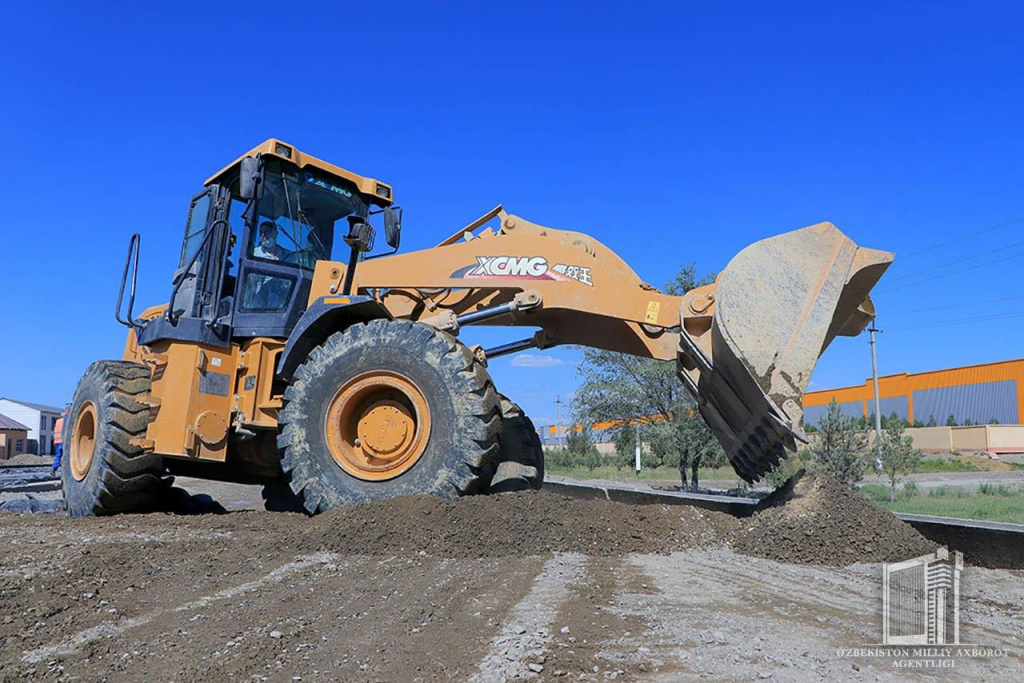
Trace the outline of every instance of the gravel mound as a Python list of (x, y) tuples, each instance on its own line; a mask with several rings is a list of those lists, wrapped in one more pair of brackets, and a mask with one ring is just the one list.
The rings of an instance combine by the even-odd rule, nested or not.
[(742, 522), (733, 541), (733, 548), (738, 552), (782, 562), (834, 566), (845, 566), (860, 562), (900, 561), (932, 552), (937, 547), (907, 524), (832, 478), (821, 474), (798, 475), (762, 503), (763, 508), (752, 517)]
[(20, 454), (8, 459), (4, 459), (0, 460), (0, 467), (30, 466), (35, 465), (50, 465), (53, 461), (53, 456), (41, 456), (30, 454)]
[(482, 557), (527, 556), (558, 552), (611, 556), (633, 553), (665, 554), (687, 548), (726, 544), (737, 522), (723, 514), (681, 506), (651, 505), (625, 505), (602, 500), (579, 500), (541, 491), (529, 491), (444, 500), (422, 495), (339, 508), (311, 519), (302, 541), (306, 550), (326, 550), (351, 554), (384, 555), (411, 551), (446, 557)]

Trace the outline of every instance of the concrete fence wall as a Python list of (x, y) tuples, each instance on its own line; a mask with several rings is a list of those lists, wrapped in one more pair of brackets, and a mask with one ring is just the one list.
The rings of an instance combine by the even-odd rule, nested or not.
[[(966, 452), (984, 452), (997, 454), (1008, 453), (1024, 453), (1024, 425), (979, 425), (975, 426), (908, 428), (904, 432), (913, 439), (914, 447), (928, 453), (949, 453), (953, 451)], [(869, 443), (874, 444), (874, 431), (869, 434)], [(817, 434), (810, 434), (812, 442), (817, 438)]]
[(1024, 453), (1024, 425), (986, 425), (984, 428), (986, 432), (987, 451), (998, 454), (1005, 453)]
[[(904, 431), (913, 439), (914, 447), (922, 450), (927, 453), (949, 453), (953, 451), (968, 452), (985, 452), (997, 454), (1010, 453), (1024, 453), (1024, 425), (976, 425), (978, 426), (909, 428)], [(600, 454), (608, 456), (615, 455), (616, 451), (614, 444), (610, 441), (595, 443)], [(563, 448), (560, 444), (544, 443), (544, 449)], [(809, 436), (813, 444), (819, 436), (812, 432)], [(874, 431), (869, 433), (869, 443), (874, 444)], [(643, 450), (648, 450), (646, 442)]]

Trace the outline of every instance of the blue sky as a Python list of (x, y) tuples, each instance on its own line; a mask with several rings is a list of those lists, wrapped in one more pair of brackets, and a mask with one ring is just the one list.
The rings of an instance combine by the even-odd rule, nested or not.
[[(244, 3), (127, 3), (36, 3), (9, 8), (0, 59), (5, 163), (0, 170), (5, 209), (0, 274), (0, 395), (62, 405), (91, 360), (120, 357), (125, 333), (111, 315), (128, 235), (143, 233), (139, 300), (146, 305), (167, 300), (189, 199), (209, 174), (268, 136), (279, 136), (322, 158), (392, 183), (405, 213), (404, 249), (426, 248), (498, 203), (538, 223), (590, 233), (618, 251), (644, 279), (660, 285), (684, 262), (718, 270), (741, 248), (757, 239), (824, 220), (833, 221), (860, 244), (897, 251), (897, 260), (878, 292), (881, 372), (892, 373), (1022, 357), (1023, 306), (1024, 220), (943, 246), (944, 242), (1024, 216), (1024, 133), (1020, 3), (732, 3)], [(495, 381), (541, 423), (554, 420), (554, 396), (572, 394), (579, 352), (561, 349), (493, 362)], [(860, 383), (871, 371), (866, 338), (839, 339), (819, 363), (812, 387)], [(972, 270), (919, 283), (943, 270), (895, 279), (951, 262)], [(509, 331), (481, 336), (484, 342), (515, 338)]]

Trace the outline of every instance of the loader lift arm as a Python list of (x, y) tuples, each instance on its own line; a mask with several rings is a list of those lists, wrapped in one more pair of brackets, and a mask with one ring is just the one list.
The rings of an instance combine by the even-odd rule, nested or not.
[[(531, 342), (514, 343), (513, 349), (576, 344), (677, 363), (678, 374), (741, 477), (752, 483), (768, 472), (803, 437), (802, 397), (817, 359), (836, 335), (858, 335), (875, 314), (868, 293), (893, 259), (890, 253), (860, 248), (828, 222), (759, 241), (740, 252), (722, 272), (716, 283), (677, 296), (667, 295), (641, 280), (621, 258), (597, 240), (581, 233), (551, 229), (510, 214), (498, 207), (432, 249), (360, 264), (352, 292), (373, 297), (393, 318), (413, 320), (458, 333), (458, 320), (511, 303), (523, 292), (535, 292), (541, 301), (530, 309), (515, 308), (479, 323), (484, 325), (541, 327)], [(346, 273), (344, 264), (321, 263), (314, 274), (313, 292), (338, 292)], [(472, 233), (493, 218), (500, 226)]]

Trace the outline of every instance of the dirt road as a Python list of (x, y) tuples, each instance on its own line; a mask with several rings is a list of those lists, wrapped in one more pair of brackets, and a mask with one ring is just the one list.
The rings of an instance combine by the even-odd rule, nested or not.
[[(541, 492), (435, 504), (417, 498), (395, 505), (317, 517), (253, 512), (183, 517), (162, 514), (79, 520), (51, 516), (0, 514), (0, 680), (52, 679), (117, 680), (431, 680), (444, 679), (673, 680), (685, 676), (798, 679), (817, 678), (905, 677), (887, 658), (839, 656), (837, 650), (879, 642), (881, 574), (878, 564), (860, 564), (842, 569), (782, 563), (735, 553), (729, 546), (735, 522), (713, 513), (659, 506), (637, 508), (599, 501), (572, 501)], [(963, 641), (1010, 649), (1009, 657), (957, 660), (956, 675), (1005, 679), (1022, 667), (1024, 572), (968, 568), (964, 575)], [(474, 534), (456, 534), (445, 522), (480, 522)], [(535, 543), (515, 541), (539, 521), (545, 524)]]

